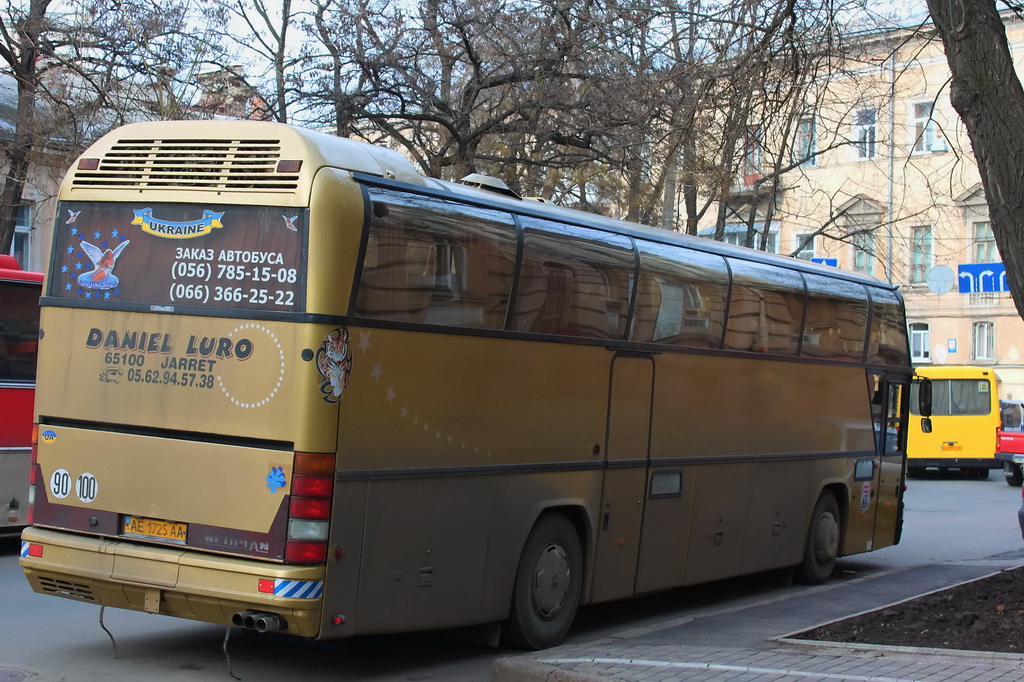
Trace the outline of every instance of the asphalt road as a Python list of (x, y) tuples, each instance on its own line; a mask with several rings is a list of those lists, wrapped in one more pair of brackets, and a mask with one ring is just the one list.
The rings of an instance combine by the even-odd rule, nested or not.
[[(103, 621), (116, 640), (116, 650), (98, 623), (98, 607), (30, 592), (18, 566), (18, 541), (1, 540), (0, 555), (0, 682), (40, 681), (143, 680), (232, 681), (224, 648), (225, 628), (140, 613), (106, 610)], [(511, 649), (483, 647), (439, 633), (363, 638), (350, 643), (326, 646), (232, 630), (227, 645), (231, 673), (244, 680), (422, 680), (475, 681), (490, 680), (493, 660), (518, 653)], [(1020, 489), (1007, 486), (997, 471), (986, 481), (934, 476), (909, 481), (904, 541), (898, 546), (841, 560), (838, 580), (935, 563), (976, 561), (1024, 547), (1015, 514), (1021, 502)], [(809, 589), (778, 584), (765, 575), (684, 589), (660, 595), (583, 609), (566, 643), (580, 644), (626, 630), (658, 629), (702, 611), (729, 608)]]

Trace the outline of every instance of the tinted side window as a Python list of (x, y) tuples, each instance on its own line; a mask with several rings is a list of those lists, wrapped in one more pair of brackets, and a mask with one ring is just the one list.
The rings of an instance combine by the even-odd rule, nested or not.
[(635, 263), (631, 241), (627, 238), (584, 228), (570, 227), (531, 218), (524, 218), (524, 252), (511, 326), (513, 330), (604, 339), (622, 339), (625, 335)]
[(808, 304), (801, 349), (803, 355), (839, 360), (860, 362), (863, 356), (867, 331), (868, 311), (867, 293), (861, 285), (812, 274), (804, 274), (808, 292)]
[(905, 366), (910, 364), (907, 330), (902, 306), (898, 297), (892, 290), (870, 287), (872, 302), (872, 319), (869, 340), (867, 361), (873, 363)]
[(727, 349), (786, 355), (795, 355), (798, 351), (805, 304), (804, 286), (800, 273), (747, 261), (729, 259), (733, 274), (733, 279), (725, 343)]
[(39, 333), (39, 300), (41, 289), (39, 285), (0, 282), (0, 381), (34, 381), (36, 376), (36, 361)]
[(511, 288), (516, 252), (516, 235), (511, 215), (428, 197), (374, 188), (368, 191), (372, 202), (368, 242), (358, 292), (355, 314), (362, 317), (449, 326), (499, 329), (503, 327)]
[(630, 340), (653, 342), (689, 347), (719, 348), (721, 344), (729, 279), (724, 257), (657, 243), (637, 242), (641, 255), (641, 269)]

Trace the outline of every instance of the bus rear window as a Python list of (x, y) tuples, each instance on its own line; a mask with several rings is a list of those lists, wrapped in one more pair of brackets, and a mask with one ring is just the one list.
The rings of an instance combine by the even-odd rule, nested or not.
[[(932, 379), (932, 416), (989, 415), (992, 409), (991, 385), (989, 379)], [(917, 387), (916, 383), (912, 388), (911, 412), (915, 415), (919, 414)]]
[(205, 204), (62, 202), (58, 209), (51, 277), (48, 284), (50, 296), (77, 299), (87, 306), (124, 303), (163, 306), (205, 306), (294, 312), (304, 310), (304, 249), (307, 225), (307, 210), (288, 207), (245, 206)]

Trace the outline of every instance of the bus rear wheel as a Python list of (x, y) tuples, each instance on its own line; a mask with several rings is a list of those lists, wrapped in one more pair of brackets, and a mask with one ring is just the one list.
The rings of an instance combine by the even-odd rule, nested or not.
[(801, 582), (809, 584), (822, 584), (832, 575), (838, 557), (841, 519), (839, 508), (833, 493), (825, 490), (819, 498), (815, 506), (809, 525), (803, 561), (797, 568), (797, 577)]
[(553, 646), (563, 639), (573, 620), (582, 595), (583, 573), (581, 541), (574, 525), (562, 514), (552, 513), (542, 517), (533, 528), (526, 542), (517, 568), (509, 616), (504, 624), (503, 634), (510, 644), (526, 649), (541, 649)]

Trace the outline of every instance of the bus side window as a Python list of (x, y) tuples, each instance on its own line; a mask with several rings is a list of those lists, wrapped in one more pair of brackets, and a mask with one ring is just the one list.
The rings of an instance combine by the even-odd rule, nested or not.
[(40, 288), (34, 285), (8, 284), (0, 288), (0, 309), (3, 313), (3, 317), (0, 321), (0, 381), (34, 381), (36, 372), (36, 355), (38, 344), (38, 303)]
[(512, 330), (603, 339), (620, 339), (625, 337), (634, 267), (632, 248), (629, 239), (582, 228), (573, 228), (531, 218), (524, 218), (524, 248), (516, 300), (511, 325)]
[(503, 327), (510, 294), (515, 260), (516, 240), (514, 223), (510, 215), (424, 196), (374, 188), (369, 191), (374, 202), (367, 249), (360, 281), (355, 314), (363, 317), (458, 327), (499, 329)]
[(725, 297), (728, 290), (728, 273), (723, 257), (712, 254), (644, 241), (638, 241), (641, 257), (641, 273), (634, 315), (635, 320), (629, 339), (690, 347), (707, 348), (720, 348), (723, 330)]
[(804, 285), (799, 273), (785, 270), (771, 270), (759, 264), (729, 258), (733, 271), (733, 282), (725, 340), (725, 347), (733, 350), (742, 350), (783, 355), (796, 355), (799, 346), (804, 312)]
[(891, 291), (870, 286), (872, 305), (871, 325), (867, 353), (867, 362), (891, 365), (910, 365), (908, 340), (902, 306), (897, 295)]
[(848, 361), (861, 361), (864, 353), (868, 314), (868, 301), (866, 291), (861, 299), (850, 298), (849, 285), (838, 286), (838, 282), (822, 276), (805, 274), (808, 290), (808, 304), (801, 349), (802, 355)]

